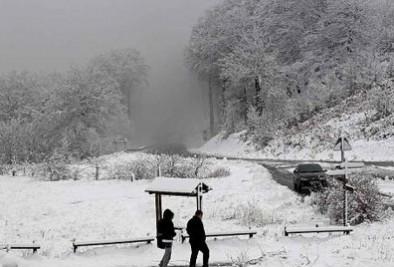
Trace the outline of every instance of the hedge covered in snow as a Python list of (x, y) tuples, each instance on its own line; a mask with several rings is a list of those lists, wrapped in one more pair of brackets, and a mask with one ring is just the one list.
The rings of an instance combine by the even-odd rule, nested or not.
[(159, 175), (167, 177), (192, 178), (212, 178), (229, 176), (230, 172), (228, 168), (219, 165), (216, 160), (203, 157), (184, 157), (177, 155), (154, 155), (142, 153), (127, 153), (121, 152), (96, 158), (75, 164), (71, 164), (60, 161), (55, 161), (42, 164), (30, 164), (14, 166), (8, 165), (0, 168), (2, 174), (8, 175), (25, 176), (32, 176), (40, 179), (52, 181), (67, 180), (79, 180), (83, 179), (92, 180), (109, 180), (113, 179), (128, 180), (134, 181), (135, 180), (152, 179)]
[[(387, 213), (384, 207), (383, 200), (383, 196), (380, 194), (376, 177), (368, 173), (350, 174), (348, 183), (355, 187), (354, 193), (348, 192), (348, 222), (353, 225), (360, 224), (364, 222), (368, 222), (379, 221), (386, 217)], [(344, 191), (342, 182), (335, 180), (331, 180), (327, 189), (322, 192), (313, 193), (312, 198), (312, 203), (316, 205), (320, 212), (329, 216), (332, 222), (338, 224), (343, 222), (343, 211)]]

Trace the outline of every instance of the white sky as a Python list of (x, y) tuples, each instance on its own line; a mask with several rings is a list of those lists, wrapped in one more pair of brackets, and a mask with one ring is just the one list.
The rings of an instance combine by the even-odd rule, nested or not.
[(82, 64), (89, 58), (98, 53), (115, 48), (134, 47), (140, 50), (154, 69), (159, 68), (169, 69), (173, 63), (178, 64), (183, 54), (183, 49), (189, 36), (191, 27), (204, 12), (204, 10), (219, 0), (0, 0), (0, 72), (25, 69), (38, 71), (63, 70), (72, 64)]

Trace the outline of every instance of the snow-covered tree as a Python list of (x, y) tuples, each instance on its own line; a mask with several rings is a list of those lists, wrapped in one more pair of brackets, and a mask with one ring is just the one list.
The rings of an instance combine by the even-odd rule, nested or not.
[[(221, 105), (224, 111), (231, 111), (237, 108), (241, 115), (246, 107), (241, 104), (227, 108), (232, 102), (253, 104), (259, 116), (263, 116), (266, 103), (273, 92), (281, 96), (282, 100), (280, 104), (286, 106), (288, 116), (283, 116), (280, 123), (293, 122), (309, 116), (314, 111), (336, 103), (344, 98), (361, 90), (369, 90), (384, 76), (382, 70), (389, 59), (390, 43), (393, 35), (392, 24), (393, 4), (385, 0), (377, 0), (372, 3), (363, 0), (227, 0), (208, 12), (193, 29), (187, 53), (187, 61), (193, 70), (213, 83), (216, 94), (222, 95), (215, 105)], [(233, 129), (237, 123), (228, 123), (228, 118), (222, 120)], [(229, 116), (233, 118), (238, 117), (242, 121), (242, 116)]]
[(147, 82), (148, 67), (145, 63), (139, 52), (134, 49), (125, 49), (121, 50), (115, 50), (105, 54), (98, 56), (91, 60), (88, 66), (88, 70), (92, 76), (99, 80), (100, 79), (105, 80), (112, 79), (116, 84), (123, 96), (122, 103), (127, 107), (129, 119), (136, 121), (136, 108), (140, 102), (141, 98), (141, 91), (143, 87)]
[(97, 57), (90, 62), (87, 67), (72, 69), (66, 73), (58, 73), (47, 75), (39, 75), (28, 73), (12, 73), (0, 76), (0, 162), (8, 164), (26, 162), (40, 162), (49, 160), (53, 155), (72, 156), (76, 158), (81, 158), (96, 155), (103, 151), (103, 147), (119, 136), (128, 137), (130, 126), (128, 116), (138, 98), (138, 88), (145, 81), (147, 68), (139, 54), (133, 50), (121, 50)]

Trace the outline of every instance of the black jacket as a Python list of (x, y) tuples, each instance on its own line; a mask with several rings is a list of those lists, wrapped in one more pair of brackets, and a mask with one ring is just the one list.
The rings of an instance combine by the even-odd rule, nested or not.
[(201, 244), (205, 242), (206, 240), (206, 236), (204, 228), (202, 221), (199, 217), (195, 216), (193, 218), (188, 221), (187, 225), (187, 229), (186, 229), (189, 236), (190, 243), (193, 244)]
[(158, 247), (160, 248), (164, 248), (165, 246), (165, 244), (163, 242), (163, 240), (173, 240), (173, 239), (176, 235), (174, 227), (173, 222), (169, 219), (164, 218), (159, 221), (157, 227), (157, 231), (158, 237), (157, 235)]

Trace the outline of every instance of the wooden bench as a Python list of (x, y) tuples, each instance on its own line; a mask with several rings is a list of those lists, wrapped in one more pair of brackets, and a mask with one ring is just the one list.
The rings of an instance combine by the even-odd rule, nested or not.
[(146, 238), (128, 239), (113, 240), (99, 241), (90, 241), (78, 242), (74, 241), (73, 243), (73, 247), (74, 253), (76, 252), (78, 247), (95, 246), (102, 246), (109, 245), (122, 244), (141, 243), (147, 243), (149, 244), (156, 239), (152, 238), (153, 237), (144, 237)]
[(34, 244), (34, 243), (32, 244), (6, 244), (0, 245), (0, 249), (4, 249), (19, 250), (25, 249), (28, 250), (33, 250), (33, 253), (36, 253), (39, 248), (40, 250), (40, 245)]
[(325, 233), (342, 232), (346, 234), (349, 234), (354, 229), (349, 226), (320, 226), (316, 225), (315, 227), (285, 227), (284, 229), (284, 233), (286, 237), (290, 234), (315, 233)]
[[(216, 240), (216, 237), (220, 237), (237, 236), (241, 236), (246, 235), (250, 237), (248, 238), (251, 238), (258, 233), (255, 231), (238, 231), (236, 232), (226, 232), (210, 233), (206, 234), (206, 237), (214, 237)], [(189, 239), (189, 235), (185, 233), (183, 234), (181, 234), (182, 244), (188, 237)]]

